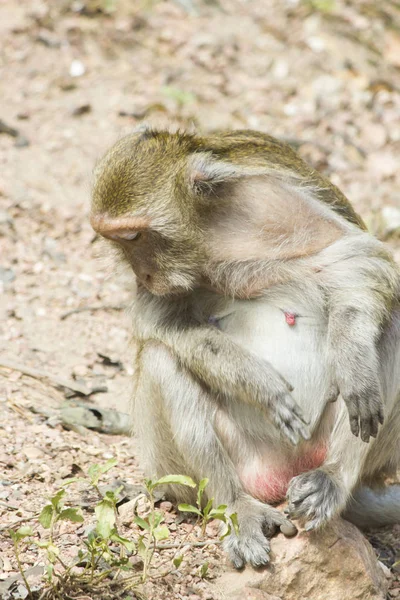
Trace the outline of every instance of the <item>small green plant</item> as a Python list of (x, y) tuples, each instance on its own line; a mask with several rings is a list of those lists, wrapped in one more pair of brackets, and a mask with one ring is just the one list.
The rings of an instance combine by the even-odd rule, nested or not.
[(22, 540), (33, 535), (33, 529), (29, 526), (24, 526), (19, 528), (16, 532), (10, 530), (9, 533), (14, 545), (14, 550), (17, 563), (19, 570), (27, 590), (29, 596), (32, 596), (32, 592), (23, 570), (20, 558), (20, 544)]
[[(65, 481), (64, 487), (51, 496), (36, 521), (48, 533), (40, 536), (32, 527), (22, 527), (15, 531), (9, 531), (13, 542), (16, 560), (30, 599), (50, 600), (67, 597), (74, 598), (77, 591), (81, 594), (99, 593), (106, 598), (114, 598), (116, 593), (129, 594), (131, 590), (140, 595), (138, 587), (153, 577), (164, 576), (179, 568), (183, 559), (179, 551), (182, 544), (165, 546), (176, 547), (177, 551), (166, 571), (162, 572), (152, 565), (155, 549), (162, 550), (161, 542), (169, 538), (170, 532), (164, 520), (164, 514), (156, 508), (155, 491), (157, 487), (165, 485), (181, 485), (195, 489), (196, 484), (191, 478), (181, 475), (169, 475), (154, 481), (150, 479), (145, 480), (145, 492), (135, 498), (134, 523), (139, 527), (139, 533), (133, 541), (124, 537), (119, 532), (117, 507), (123, 486), (102, 492), (98, 482), (118, 463), (114, 458), (101, 465), (95, 464), (89, 468), (86, 477), (74, 478)], [(67, 564), (62, 555), (62, 551), (57, 541), (60, 535), (59, 526), (63, 520), (81, 525), (85, 521), (81, 508), (65, 506), (67, 499), (66, 487), (77, 482), (83, 482), (94, 489), (99, 498), (94, 507), (95, 523), (84, 535), (82, 545), (73, 561)], [(36, 544), (45, 554), (45, 586), (40, 592), (32, 591), (24, 573), (20, 558), (21, 547)], [(193, 512), (198, 515), (203, 535), (207, 523), (212, 519), (218, 519), (226, 523), (229, 532), (236, 522), (235, 515), (227, 516), (225, 504), (213, 509), (211, 498), (202, 508), (207, 479), (203, 479), (198, 486), (196, 506), (183, 504), (178, 508), (187, 512)], [(208, 571), (208, 562), (199, 567), (199, 576), (206, 578)], [(138, 509), (139, 498), (143, 500), (140, 515)], [(133, 555), (140, 559), (132, 562)]]
[(161, 90), (164, 96), (171, 99), (175, 101), (177, 105), (181, 108), (187, 104), (191, 104), (195, 101), (196, 97), (192, 92), (188, 92), (179, 88), (172, 86), (163, 86)]
[(238, 531), (237, 517), (236, 513), (228, 515), (227, 512), (227, 505), (220, 505), (214, 509), (213, 506), (214, 499), (210, 498), (205, 504), (203, 500), (209, 480), (206, 477), (199, 482), (196, 502), (196, 506), (188, 504), (178, 504), (179, 511), (193, 513), (197, 515), (201, 523), (202, 533), (204, 536), (208, 522), (215, 519), (221, 521), (226, 524), (225, 533), (220, 537), (222, 539), (231, 533), (233, 527), (236, 532)]
[(336, 4), (335, 0), (304, 0), (304, 2), (310, 9), (318, 11), (322, 13), (330, 13), (335, 10)]

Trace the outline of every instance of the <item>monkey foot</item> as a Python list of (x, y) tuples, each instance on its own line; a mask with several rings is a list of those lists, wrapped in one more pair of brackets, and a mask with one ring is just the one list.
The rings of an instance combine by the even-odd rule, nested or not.
[(268, 538), (275, 534), (279, 530), (289, 538), (297, 533), (296, 527), (292, 524), (288, 518), (275, 508), (252, 499), (251, 504), (244, 507), (243, 512), (240, 506), (237, 507), (237, 511), (239, 524), (239, 533), (232, 532), (224, 541), (224, 549), (228, 554), (235, 568), (240, 569), (244, 567), (247, 562), (256, 568), (264, 566), (269, 563), (270, 544)]
[(346, 494), (341, 484), (325, 471), (321, 469), (317, 469), (300, 475), (292, 479), (287, 495), (288, 499), (288, 507), (287, 511), (290, 517), (305, 522), (305, 526), (306, 530), (310, 530), (315, 529), (323, 525), (344, 509), (346, 502)]

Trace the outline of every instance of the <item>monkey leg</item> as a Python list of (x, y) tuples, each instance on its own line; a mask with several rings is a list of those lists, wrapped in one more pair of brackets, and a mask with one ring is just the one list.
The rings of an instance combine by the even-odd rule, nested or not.
[[(393, 315), (392, 322), (382, 337), (380, 348), (380, 356), (382, 387), (384, 392), (386, 419), (376, 439), (367, 444), (352, 435), (348, 425), (344, 403), (339, 404), (336, 422), (331, 435), (327, 458), (321, 468), (300, 475), (292, 479), (288, 493), (289, 504), (288, 511), (291, 517), (306, 521), (306, 528), (311, 529), (321, 526), (333, 517), (348, 508), (346, 515), (351, 519), (353, 494), (358, 505), (356, 513), (371, 495), (360, 487), (363, 481), (370, 481), (386, 470), (388, 465), (392, 468), (398, 465), (400, 460), (400, 442), (399, 438), (400, 422), (400, 311)], [(376, 498), (376, 514), (379, 503), (386, 502), (388, 515), (382, 519), (387, 522), (389, 516), (400, 520), (400, 508), (395, 512), (390, 506), (399, 501), (400, 493), (394, 490)]]
[[(294, 535), (297, 531), (294, 525), (278, 510), (253, 498), (245, 493), (234, 465), (215, 431), (213, 424), (216, 402), (188, 373), (180, 368), (173, 354), (162, 344), (153, 341), (145, 343), (138, 355), (137, 385), (133, 409), (136, 431), (148, 476), (159, 476), (175, 473), (189, 475), (198, 481), (205, 476), (210, 480), (207, 489), (208, 496), (214, 498), (217, 504), (227, 504), (229, 513), (237, 513), (239, 533), (233, 532), (225, 539), (224, 546), (236, 568), (241, 568), (248, 562), (257, 567), (268, 563), (270, 548), (268, 538), (279, 529), (286, 535)], [(168, 487), (167, 495), (174, 500), (188, 501), (187, 488), (177, 485)]]
[(361, 528), (368, 528), (400, 523), (400, 484), (384, 486), (384, 477), (395, 476), (400, 460), (400, 396), (388, 418), (383, 425), (382, 434), (371, 449), (364, 466), (361, 485), (355, 490), (347, 506), (343, 516)]

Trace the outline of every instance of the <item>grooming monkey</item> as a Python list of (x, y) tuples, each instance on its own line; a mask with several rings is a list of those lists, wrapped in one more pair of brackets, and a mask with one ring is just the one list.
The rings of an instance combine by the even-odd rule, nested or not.
[[(267, 537), (278, 527), (288, 535), (296, 530), (286, 517), (265, 502), (278, 502), (288, 493), (290, 516), (306, 520), (308, 528), (318, 527), (340, 511), (359, 523), (400, 520), (400, 494), (395, 486), (378, 495), (360, 485), (395, 467), (399, 461), (400, 387), (400, 338), (399, 273), (386, 248), (366, 232), (362, 222), (337, 188), (305, 164), (291, 148), (266, 135), (247, 130), (206, 137), (148, 130), (124, 138), (107, 153), (97, 168), (93, 194), (91, 223), (96, 231), (110, 240), (137, 275), (138, 291), (134, 306), (134, 326), (137, 345), (134, 419), (148, 473), (159, 475), (175, 472), (210, 478), (210, 493), (239, 515), (239, 535), (231, 534), (226, 545), (235, 566), (267, 564), (269, 548)], [(343, 402), (333, 403), (340, 392), (350, 416), (350, 429)]]

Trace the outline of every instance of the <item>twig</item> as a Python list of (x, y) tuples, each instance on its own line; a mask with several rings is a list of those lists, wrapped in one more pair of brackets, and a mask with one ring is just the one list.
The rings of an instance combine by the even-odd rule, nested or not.
[(128, 306), (121, 304), (123, 305), (103, 305), (85, 306), (76, 308), (66, 312), (61, 315), (59, 319), (64, 320), (74, 314), (85, 312), (89, 312), (103, 310), (107, 311), (108, 310), (114, 310), (118, 311), (123, 310)]
[(13, 510), (19, 510), (19, 507), (9, 504), (6, 502), (2, 500), (0, 500), (0, 505), (8, 509)]
[(40, 513), (38, 513), (30, 517), (23, 517), (19, 518), (12, 523), (2, 527), (0, 527), (0, 532), (5, 531), (11, 529), (13, 529), (22, 523), (28, 521), (35, 520), (39, 517)]
[[(198, 542), (189, 542), (185, 544), (183, 545), (185, 546), (196, 547), (204, 547), (210, 545), (216, 545), (221, 544), (221, 540), (206, 540), (208, 541)], [(169, 544), (157, 545), (157, 550), (170, 549), (178, 548), (182, 545), (179, 543), (171, 544), (173, 543)]]
[(7, 397), (7, 402), (11, 409), (19, 415), (26, 419), (27, 420), (31, 423), (33, 423), (33, 420), (31, 416), (26, 409), (25, 409), (14, 402), (13, 401), (10, 397)]
[[(46, 379), (50, 383), (59, 387), (67, 388), (84, 396), (88, 396), (97, 390), (90, 389), (85, 385), (80, 384), (72, 380), (65, 379), (42, 370), (26, 366), (13, 360), (1, 359), (0, 361), (0, 367), (6, 368), (23, 373), (23, 374), (36, 379)], [(102, 387), (100, 391), (104, 391)]]

